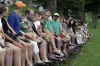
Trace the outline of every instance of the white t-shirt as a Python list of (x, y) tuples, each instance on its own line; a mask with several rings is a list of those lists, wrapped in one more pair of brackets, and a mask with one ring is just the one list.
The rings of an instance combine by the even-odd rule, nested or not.
[[(2, 37), (2, 33), (1, 33), (0, 34), (0, 45), (1, 43), (4, 47), (4, 39)], [(1, 17), (0, 19), (0, 32), (1, 32), (1, 30), (3, 29), (2, 26)]]
[(2, 29), (2, 25), (1, 18), (0, 19), (0, 29)]
[(36, 29), (40, 29), (41, 28), (41, 24), (39, 20), (37, 21), (35, 21), (34, 24), (36, 28)]

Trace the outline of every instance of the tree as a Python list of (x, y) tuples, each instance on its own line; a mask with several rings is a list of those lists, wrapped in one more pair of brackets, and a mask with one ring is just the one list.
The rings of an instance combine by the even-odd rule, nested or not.
[[(86, 3), (85, 0), (63, 0), (63, 6), (58, 8), (63, 8), (62, 10), (65, 10), (66, 11), (65, 13), (67, 12), (68, 13), (68, 9), (71, 9), (73, 13), (74, 14), (78, 16), (81, 17), (81, 20), (84, 20), (84, 18), (85, 16), (84, 16), (85, 15), (85, 12), (84, 11), (85, 11), (85, 3)], [(61, 3), (61, 0), (60, 0), (60, 3)], [(64, 8), (63, 7), (64, 7)]]
[(100, 10), (100, 0), (88, 0), (88, 3), (86, 4), (86, 8), (85, 6), (87, 12), (92, 12), (93, 17), (92, 15), (93, 22), (92, 22), (94, 26), (95, 29), (97, 25), (98, 16), (100, 16), (97, 14), (100, 14), (99, 12)]

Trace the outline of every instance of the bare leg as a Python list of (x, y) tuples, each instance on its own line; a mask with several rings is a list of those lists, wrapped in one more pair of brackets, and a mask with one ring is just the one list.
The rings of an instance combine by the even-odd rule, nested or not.
[(63, 47), (63, 51), (65, 55), (65, 56), (69, 56), (68, 55), (66, 47), (66, 42)]
[(60, 37), (57, 37), (57, 49), (61, 51), (60, 41), (61, 41)]
[(32, 48), (27, 47), (26, 52), (26, 54), (27, 66), (32, 66)]
[(5, 60), (6, 58), (5, 62), (5, 65), (8, 66), (12, 66), (13, 58), (13, 52), (12, 48), (6, 48), (7, 50), (6, 49), (6, 53)]
[(53, 53), (54, 52), (57, 50), (54, 37), (52, 35), (50, 38), (51, 45), (53, 49)]
[(41, 62), (40, 58), (39, 53), (38, 54), (34, 54), (35, 63), (37, 63)]
[[(18, 47), (9, 43), (8, 45), (11, 50), (13, 50), (13, 56), (14, 62), (14, 66), (21, 66), (21, 48)], [(12, 55), (12, 54), (11, 53), (11, 55)], [(12, 59), (12, 56), (11, 57)]]
[(25, 66), (25, 60), (26, 56), (25, 58), (26, 52), (26, 48), (22, 47), (24, 48), (21, 48), (21, 54), (22, 52), (21, 57), (21, 65), (24, 66)]
[(50, 54), (53, 53), (53, 49), (50, 43), (49, 48), (49, 52)]
[(60, 44), (61, 38), (59, 37), (57, 37), (57, 44), (58, 54), (59, 52), (61, 57), (62, 56), (63, 58), (64, 55), (61, 50), (61, 48)]
[(1, 47), (0, 54), (0, 66), (5, 66), (5, 53), (6, 53), (5, 49), (2, 49)]
[(33, 46), (32, 50), (33, 49), (32, 53), (33, 51), (34, 60), (35, 58), (35, 63), (41, 63), (41, 60), (39, 54), (39, 49), (37, 43), (38, 42), (32, 41), (31, 42)]
[(22, 41), (22, 45), (23, 45), (22, 51), (24, 52), (22, 56), (24, 56), (22, 58), (24, 61), (22, 61), (23, 66), (25, 66), (25, 60), (27, 61), (27, 66), (32, 66), (32, 47), (33, 49), (32, 44), (28, 43)]
[(45, 61), (47, 58), (47, 53), (46, 48), (47, 50), (47, 45), (44, 39), (42, 43), (40, 46), (40, 54), (43, 61)]
[(25, 66), (25, 62), (26, 60), (28, 64), (29, 61), (28, 54), (28, 48), (27, 43), (26, 43), (22, 41), (20, 41), (20, 45), (22, 46), (21, 49), (21, 66)]
[(13, 56), (14, 60), (14, 66), (25, 66), (25, 50), (26, 52), (25, 47), (22, 47), (24, 46), (20, 43), (15, 43), (13, 46), (11, 43), (10, 48), (12, 48), (13, 49), (14, 55), (13, 54), (14, 58)]

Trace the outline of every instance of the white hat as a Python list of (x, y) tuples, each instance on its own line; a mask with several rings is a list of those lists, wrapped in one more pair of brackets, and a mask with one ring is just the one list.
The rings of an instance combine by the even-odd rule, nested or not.
[(54, 16), (60, 16), (59, 13), (54, 13)]

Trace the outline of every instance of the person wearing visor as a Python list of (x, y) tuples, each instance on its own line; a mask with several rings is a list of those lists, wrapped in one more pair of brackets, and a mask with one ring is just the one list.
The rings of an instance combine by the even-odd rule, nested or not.
[(61, 31), (61, 26), (59, 17), (60, 17), (59, 13), (54, 13), (53, 18), (51, 23), (53, 28), (54, 34), (56, 36), (57, 42), (57, 50), (59, 51), (60, 55), (60, 56), (64, 56), (64, 55), (61, 51), (61, 45), (60, 47), (61, 37), (60, 39), (59, 35)]
[(53, 28), (51, 23), (52, 21), (52, 19), (50, 11), (46, 11), (45, 15), (43, 15), (43, 20), (44, 18), (43, 24), (43, 28), (45, 33), (47, 33), (48, 37), (46, 40), (50, 43), (49, 46), (49, 58), (52, 59), (56, 60), (57, 58), (54, 57), (54, 54), (58, 54), (56, 55), (60, 54), (59, 51), (59, 49), (58, 51), (55, 43), (55, 38)]

